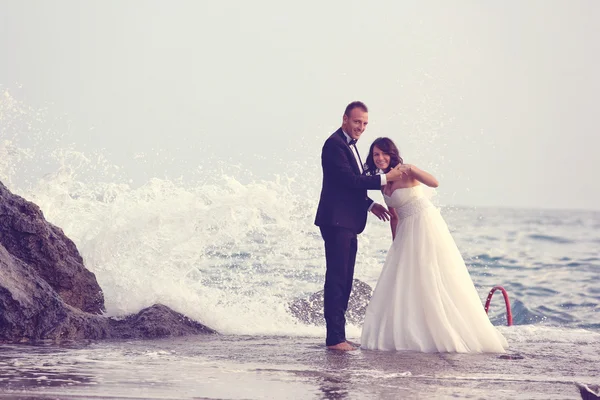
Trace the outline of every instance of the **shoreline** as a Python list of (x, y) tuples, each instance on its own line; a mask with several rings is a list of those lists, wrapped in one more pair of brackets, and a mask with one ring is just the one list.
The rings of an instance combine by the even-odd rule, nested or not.
[(255, 399), (270, 398), (359, 398), (371, 399), (397, 397), (409, 398), (442, 397), (470, 398), (475, 397), (510, 399), (542, 399), (552, 393), (554, 398), (577, 398), (578, 392), (574, 382), (596, 384), (597, 366), (600, 361), (600, 332), (529, 326), (502, 328), (510, 343), (509, 354), (521, 356), (513, 359), (494, 354), (387, 352), (363, 350), (352, 352), (326, 351), (319, 337), (257, 337), (226, 335), (207, 337), (195, 336), (154, 340), (128, 340), (93, 342), (82, 346), (62, 346), (0, 345), (0, 398), (15, 397), (34, 399), (57, 398), (154, 398), (158, 399), (185, 398)]

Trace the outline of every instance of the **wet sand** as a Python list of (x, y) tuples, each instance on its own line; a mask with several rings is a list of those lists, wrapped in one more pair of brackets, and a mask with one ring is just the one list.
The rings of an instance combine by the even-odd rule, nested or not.
[(600, 334), (588, 331), (553, 328), (513, 327), (502, 329), (512, 347), (506, 356), (495, 354), (427, 354), (411, 352), (383, 352), (363, 350), (346, 353), (325, 350), (320, 338), (226, 336), (192, 337), (151, 341), (125, 341), (33, 346), (0, 345), (0, 398), (45, 399), (63, 398), (150, 399), (357, 399), (422, 398), (569, 399), (580, 398), (573, 381), (598, 384), (600, 357)]

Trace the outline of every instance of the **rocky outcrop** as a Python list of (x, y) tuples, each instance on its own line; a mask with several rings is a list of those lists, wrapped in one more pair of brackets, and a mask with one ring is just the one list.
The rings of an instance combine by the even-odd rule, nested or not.
[(33, 268), (43, 280), (49, 284), (58, 294), (65, 303), (86, 312), (100, 314), (105, 310), (103, 294), (94, 274), (85, 268), (83, 261), (74, 243), (64, 235), (61, 229), (47, 222), (38, 206), (12, 193), (0, 182), (0, 242), (13, 257), (22, 261)]
[[(297, 298), (289, 305), (289, 309), (292, 315), (305, 324), (324, 325), (325, 323), (323, 312), (324, 296), (324, 291), (322, 290), (311, 295), (307, 298)], [(351, 293), (346, 314), (346, 318), (347, 322), (357, 325), (363, 325), (366, 309), (372, 294), (372, 288), (367, 284), (359, 280), (354, 279)]]
[[(39, 274), (33, 267), (11, 255), (4, 246), (0, 244), (0, 340), (30, 341), (30, 340), (55, 338), (63, 336), (76, 337), (72, 331), (78, 331), (78, 324), (84, 317), (77, 318), (77, 314), (84, 314), (90, 317), (100, 318), (96, 315), (82, 312), (67, 305), (58, 294)], [(74, 325), (70, 319), (76, 320)], [(63, 331), (70, 333), (65, 335)]]
[(579, 390), (582, 400), (600, 400), (600, 385), (588, 385), (578, 382), (574, 382)]
[(0, 183), (0, 342), (34, 342), (40, 340), (116, 339), (121, 338), (136, 339), (211, 333), (215, 331), (176, 312), (163, 305), (155, 305), (141, 311), (137, 314), (118, 319), (102, 316), (104, 301), (102, 291), (94, 275), (84, 267), (82, 259), (74, 243), (63, 234), (62, 230), (46, 222), (41, 211), (36, 205), (10, 193), (6, 187)]
[(119, 320), (115, 319), (111, 319), (111, 335), (114, 337), (132, 339), (155, 338), (170, 336), (181, 336), (199, 334), (213, 334), (217, 332), (163, 305), (158, 304), (142, 310), (138, 313)]

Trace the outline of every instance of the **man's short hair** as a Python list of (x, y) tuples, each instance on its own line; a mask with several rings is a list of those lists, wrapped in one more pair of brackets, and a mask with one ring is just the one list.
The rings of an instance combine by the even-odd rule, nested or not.
[(362, 102), (358, 101), (354, 101), (347, 105), (344, 114), (345, 115), (349, 117), (351, 112), (354, 108), (359, 108), (363, 110), (361, 111), (368, 112), (368, 109), (366, 105)]

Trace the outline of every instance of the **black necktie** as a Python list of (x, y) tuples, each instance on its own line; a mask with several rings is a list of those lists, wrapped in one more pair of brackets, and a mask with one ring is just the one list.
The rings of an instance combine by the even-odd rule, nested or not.
[(351, 139), (349, 143), (349, 145), (355, 145), (357, 141), (356, 139)]

